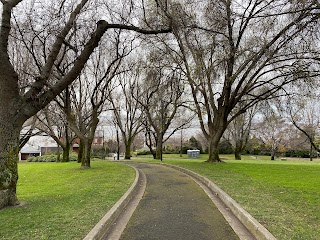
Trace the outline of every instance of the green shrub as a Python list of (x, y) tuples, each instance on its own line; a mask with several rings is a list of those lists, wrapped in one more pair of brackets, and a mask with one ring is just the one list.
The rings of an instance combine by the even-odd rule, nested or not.
[(75, 152), (71, 152), (69, 156), (69, 161), (77, 161), (78, 159), (78, 154)]
[[(33, 157), (29, 157), (27, 160), (27, 162), (56, 162), (57, 160), (57, 154), (52, 154), (52, 153), (50, 154), (46, 154), (42, 156)], [(69, 156), (69, 161), (77, 161), (78, 156), (77, 153), (73, 152), (71, 152)], [(60, 154), (60, 159), (62, 158), (62, 154)]]
[(151, 154), (150, 150), (140, 150), (135, 153), (138, 155), (150, 155)]
[(106, 155), (107, 157), (107, 152), (110, 150), (106, 149), (106, 150), (102, 147), (99, 148), (95, 147), (97, 148), (92, 148), (92, 151), (91, 156), (95, 158), (105, 159)]
[(33, 156), (26, 159), (28, 160), (26, 161), (31, 162), (35, 162), (36, 161), (36, 157)]
[[(286, 157), (293, 157), (308, 158), (310, 157), (310, 153), (309, 150), (288, 150), (285, 154)], [(312, 157), (317, 157), (316, 153), (314, 152)]]

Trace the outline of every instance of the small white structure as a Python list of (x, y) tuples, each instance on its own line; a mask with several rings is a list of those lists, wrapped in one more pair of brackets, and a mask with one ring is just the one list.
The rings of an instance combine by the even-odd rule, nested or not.
[(200, 150), (187, 150), (188, 159), (189, 158), (198, 158), (200, 155)]
[(38, 148), (30, 145), (26, 145), (20, 150), (19, 155), (19, 160), (27, 160), (29, 157), (34, 156), (41, 156), (41, 150), (39, 146)]

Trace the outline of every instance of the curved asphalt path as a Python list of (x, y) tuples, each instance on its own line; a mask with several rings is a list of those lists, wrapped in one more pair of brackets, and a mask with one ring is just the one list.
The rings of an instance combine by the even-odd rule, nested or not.
[(183, 173), (167, 167), (159, 165), (144, 163), (129, 163), (144, 172), (147, 178), (147, 186), (143, 197), (129, 221), (129, 222), (121, 236), (120, 240), (211, 240), (226, 239), (231, 240), (239, 238), (219, 211), (203, 190), (193, 180)]

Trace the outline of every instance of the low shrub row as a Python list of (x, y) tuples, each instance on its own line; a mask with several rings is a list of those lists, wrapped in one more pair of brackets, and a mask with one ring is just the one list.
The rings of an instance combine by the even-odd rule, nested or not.
[[(56, 154), (46, 154), (42, 156), (33, 157), (29, 157), (27, 160), (27, 162), (56, 162), (58, 158), (58, 155)], [(77, 157), (78, 157), (77, 153), (72, 152), (69, 156), (69, 161), (77, 161)], [(60, 153), (60, 158), (61, 160), (62, 156)]]

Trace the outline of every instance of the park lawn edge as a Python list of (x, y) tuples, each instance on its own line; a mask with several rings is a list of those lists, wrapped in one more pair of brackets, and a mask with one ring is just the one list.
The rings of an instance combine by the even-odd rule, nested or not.
[[(319, 225), (320, 225), (320, 190), (320, 164), (319, 160), (312, 162), (305, 160), (282, 161), (279, 159), (276, 161), (267, 160), (268, 156), (258, 156), (257, 160), (252, 156), (245, 156), (242, 161), (232, 160), (232, 155), (221, 155), (226, 163), (218, 164), (214, 164), (204, 163), (205, 156), (201, 156), (201, 159), (188, 159), (184, 154), (182, 158), (169, 154), (164, 156), (163, 162), (169, 164), (180, 166), (188, 169), (206, 177), (212, 181), (220, 187), (272, 233), (277, 239), (295, 239), (314, 240), (319, 239), (320, 233)], [(137, 159), (139, 161), (144, 161), (155, 162), (155, 160), (148, 159), (146, 157)]]
[(129, 189), (133, 182), (135, 177), (135, 170), (128, 166), (121, 164), (104, 161), (92, 161), (92, 169), (81, 170), (79, 164), (73, 162), (67, 163), (25, 163), (19, 164), (20, 179), (18, 185), (18, 196), (20, 201), (26, 202), (26, 205), (21, 207), (4, 209), (0, 211), (0, 224), (1, 230), (0, 239), (82, 239), (121, 197)]

